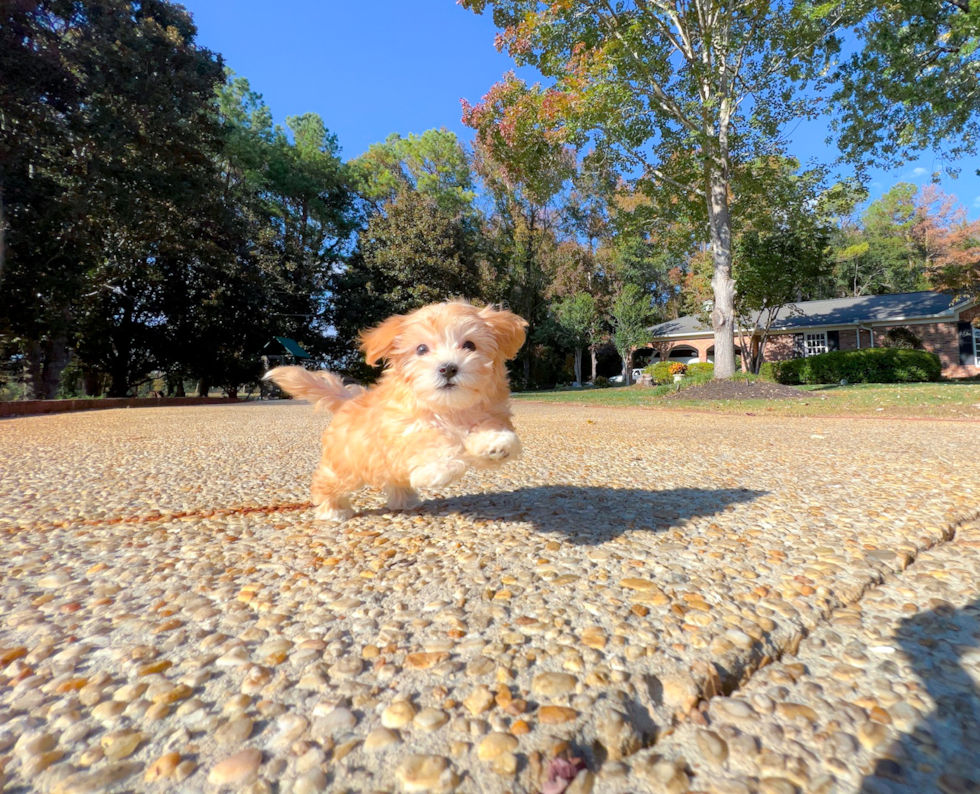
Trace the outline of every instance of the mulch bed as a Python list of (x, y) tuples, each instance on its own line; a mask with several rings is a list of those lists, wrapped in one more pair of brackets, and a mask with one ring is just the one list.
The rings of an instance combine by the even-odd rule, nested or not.
[(809, 396), (807, 392), (785, 385), (758, 381), (754, 382), (719, 380), (713, 380), (707, 383), (678, 391), (667, 395), (665, 399), (698, 400), (733, 400), (756, 399), (776, 400), (805, 398)]

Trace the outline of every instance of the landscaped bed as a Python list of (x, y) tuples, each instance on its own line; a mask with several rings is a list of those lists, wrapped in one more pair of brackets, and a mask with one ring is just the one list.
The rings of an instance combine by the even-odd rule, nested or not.
[(775, 400), (798, 399), (809, 397), (808, 393), (797, 388), (780, 384), (762, 381), (726, 380), (713, 380), (668, 394), (664, 399), (675, 400), (737, 400), (752, 399)]

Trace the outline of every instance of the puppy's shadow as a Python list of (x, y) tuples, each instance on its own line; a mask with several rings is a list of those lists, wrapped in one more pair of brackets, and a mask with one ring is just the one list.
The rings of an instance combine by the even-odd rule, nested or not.
[(715, 515), (734, 505), (751, 502), (768, 492), (746, 489), (711, 489), (685, 488), (662, 490), (623, 489), (566, 485), (546, 485), (506, 491), (427, 500), (422, 505), (423, 513), (434, 516), (460, 515), (483, 521), (529, 522), (540, 531), (562, 534), (575, 544), (600, 545), (630, 530), (662, 531), (678, 526), (688, 519)]

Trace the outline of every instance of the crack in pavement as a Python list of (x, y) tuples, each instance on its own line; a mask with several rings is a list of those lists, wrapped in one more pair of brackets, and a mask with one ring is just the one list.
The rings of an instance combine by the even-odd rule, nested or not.
[[(904, 567), (889, 571), (878, 570), (878, 575), (865, 583), (855, 598), (831, 604), (820, 611), (820, 618), (810, 626), (794, 621), (796, 629), (773, 657), (767, 654), (759, 656), (757, 665), (750, 659), (743, 669), (742, 675), (732, 686), (731, 679), (721, 681), (714, 663), (709, 660), (708, 665), (710, 669), (695, 680), (701, 693), (711, 693), (706, 697), (702, 696), (690, 711), (675, 721), (675, 726), (686, 722), (703, 727), (708, 724), (703, 715), (715, 697), (729, 697), (743, 689), (759, 671), (772, 664), (780, 662), (785, 655), (796, 656), (803, 642), (818, 629), (829, 624), (834, 612), (860, 604), (869, 593), (878, 589), (887, 583), (888, 576), (903, 577), (925, 553), (937, 550), (955, 542), (957, 529), (980, 521), (980, 509), (977, 509), (949, 523), (943, 528), (936, 542), (918, 549)], [(755, 642), (749, 652), (749, 656), (761, 648), (761, 643)], [(674, 732), (672, 727), (668, 732), (657, 737), (657, 741)]]

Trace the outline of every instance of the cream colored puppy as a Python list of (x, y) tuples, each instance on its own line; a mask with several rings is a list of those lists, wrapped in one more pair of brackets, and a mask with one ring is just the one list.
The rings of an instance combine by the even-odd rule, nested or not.
[(385, 369), (378, 383), (369, 389), (344, 386), (340, 377), (326, 371), (312, 372), (300, 367), (277, 367), (264, 375), (291, 395), (316, 402), (316, 408), (330, 410), (334, 416), (323, 437), (322, 459), (312, 478), (312, 497), (318, 519), (342, 523), (353, 515), (349, 495), (366, 485), (386, 491), (389, 509), (406, 509), (418, 505), (417, 489), (441, 488), (462, 476), (469, 467), (493, 467), (518, 457), (522, 446), (512, 426), (505, 361), (515, 356), (525, 340), (527, 322), (512, 312), (491, 307), (478, 309), (462, 301), (430, 305), (409, 314), (394, 316), (361, 335), (361, 348), (369, 365), (385, 362)]

